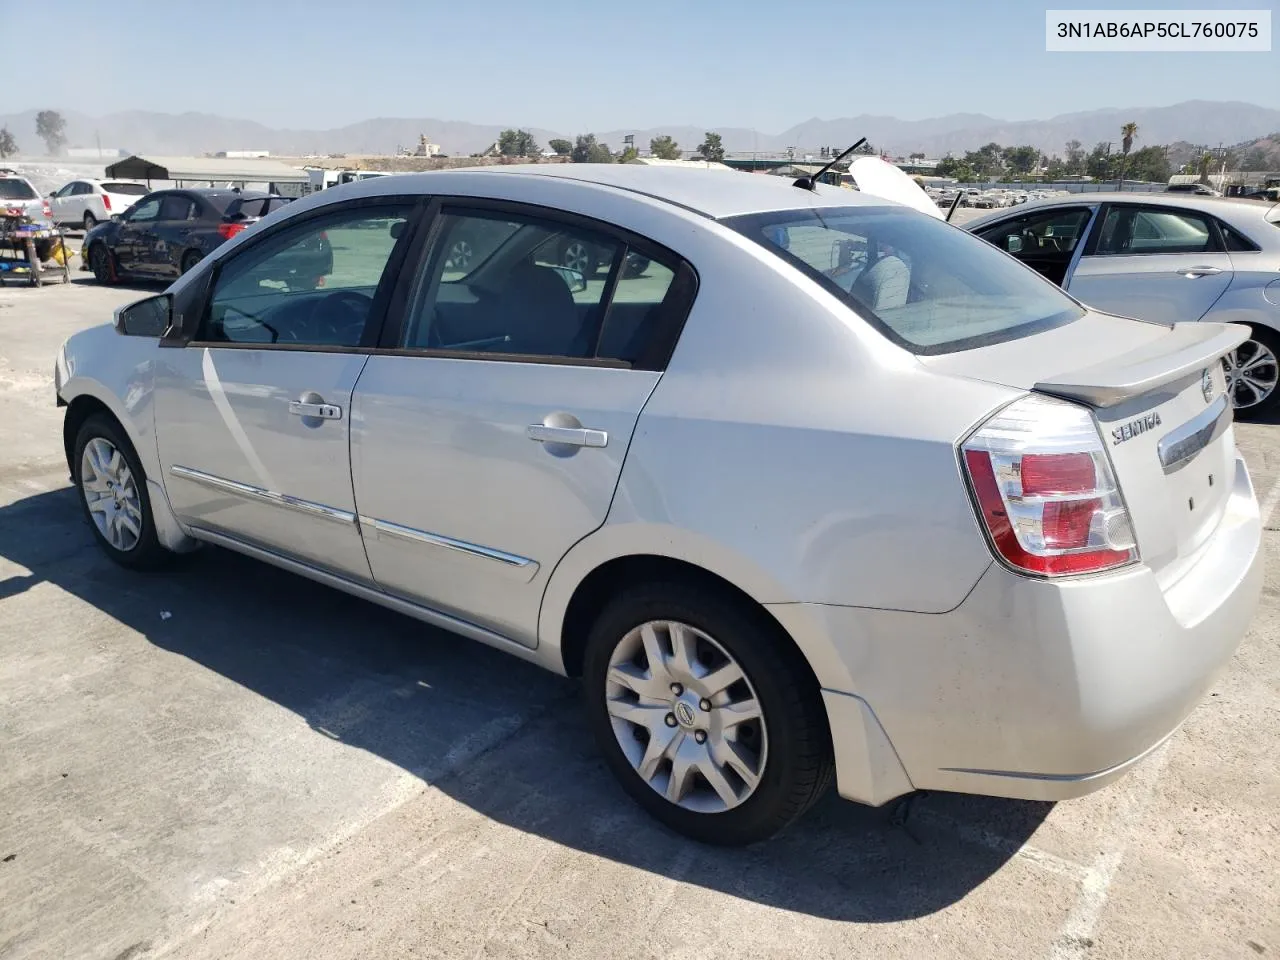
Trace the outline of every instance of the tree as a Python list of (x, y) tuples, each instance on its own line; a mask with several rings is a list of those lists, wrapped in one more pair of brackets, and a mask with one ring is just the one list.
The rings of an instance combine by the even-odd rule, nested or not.
[(1134, 140), (1138, 131), (1137, 123), (1129, 122), (1122, 125), (1122, 151), (1118, 183), (1122, 185), (1127, 170), (1129, 154)]
[(975, 151), (966, 152), (962, 162), (981, 178), (988, 179), (1000, 176), (1003, 172), (1004, 164), (1002, 157), (1003, 149), (999, 144), (992, 142)]
[(504, 157), (528, 157), (540, 155), (540, 148), (530, 132), (521, 129), (507, 129), (501, 133), (498, 141), (499, 151)]
[(569, 140), (557, 138), (549, 141), (549, 147), (559, 156), (569, 156), (573, 150), (573, 145)]
[(1201, 156), (1198, 162), (1198, 166), (1199, 182), (1204, 185), (1210, 185), (1209, 174), (1214, 162), (1214, 158), (1211, 152), (1205, 151)]
[(704, 160), (712, 162), (722, 162), (725, 156), (725, 151), (720, 134), (713, 132), (706, 132), (703, 143), (698, 147), (698, 151)]
[(4, 159), (18, 152), (18, 147), (14, 137), (7, 127), (2, 127), (0, 130), (0, 159)]
[(1033, 146), (1005, 147), (1001, 152), (1001, 157), (1011, 173), (1018, 175), (1029, 175), (1036, 167), (1039, 160), (1039, 150)]
[(1073, 139), (1066, 142), (1066, 151), (1065, 166), (1067, 174), (1079, 176), (1085, 172), (1085, 153), (1079, 140)]
[(663, 135), (650, 140), (650, 150), (653, 156), (660, 159), (669, 160), (679, 159), (682, 153), (677, 144), (669, 135)]
[(617, 162), (622, 163), (627, 163), (639, 158), (639, 150), (633, 146), (626, 146), (617, 158)]
[(1099, 180), (1113, 179), (1113, 175), (1116, 168), (1115, 158), (1110, 154), (1110, 144), (1106, 142), (1098, 142), (1085, 160), (1085, 171), (1089, 176)]
[(607, 145), (598, 143), (595, 134), (577, 135), (574, 147), (571, 152), (571, 161), (581, 163), (612, 163), (615, 158)]
[(1133, 152), (1128, 161), (1128, 177), (1135, 180), (1164, 183), (1168, 181), (1171, 174), (1171, 169), (1166, 150), (1164, 146), (1149, 146)]
[(914, 152), (909, 155), (909, 159), (914, 160), (924, 160), (926, 157), (925, 153), (921, 152)]
[(38, 113), (36, 119), (36, 131), (39, 138), (45, 141), (49, 153), (56, 155), (67, 142), (65, 131), (66, 124), (64, 119), (58, 111), (44, 110)]
[(938, 176), (954, 179), (963, 183), (974, 182), (979, 179), (976, 173), (968, 163), (953, 157), (947, 157), (939, 161), (934, 173)]

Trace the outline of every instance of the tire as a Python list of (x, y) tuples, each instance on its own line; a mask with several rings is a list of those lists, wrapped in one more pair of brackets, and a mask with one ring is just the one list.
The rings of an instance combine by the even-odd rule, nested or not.
[(202, 259), (202, 254), (198, 251), (192, 250), (185, 253), (182, 258), (180, 264), (180, 275), (184, 275), (196, 266)]
[(108, 285), (116, 283), (118, 274), (114, 267), (112, 255), (105, 245), (99, 241), (90, 248), (89, 255), (89, 264), (97, 282)]
[(1242, 420), (1263, 419), (1275, 414), (1280, 407), (1280, 334), (1267, 328), (1253, 327), (1251, 338), (1225, 358), (1223, 364), (1227, 382), (1227, 393), (1231, 397), (1236, 416)]
[[(74, 446), (74, 478), (83, 513), (98, 544), (114, 562), (131, 569), (150, 569), (163, 565), (172, 555), (158, 542), (144, 471), (132, 446), (122, 428), (107, 414), (98, 413), (87, 418), (78, 431)], [(116, 522), (112, 518), (121, 515), (132, 523), (132, 528), (123, 520)], [(91, 502), (100, 506), (97, 510), (90, 506)]]
[(83, 220), (83, 229), (87, 232), (97, 227), (98, 221), (92, 212), (86, 211)]
[[(670, 828), (702, 843), (736, 847), (770, 838), (801, 816), (829, 788), (834, 770), (831, 741), (817, 683), (776, 622), (732, 595), (694, 583), (644, 583), (625, 590), (609, 602), (590, 630), (584, 661), (583, 678), (588, 723), (610, 768), (628, 794), (649, 813)], [(656, 671), (647, 652), (656, 643), (662, 655), (675, 650), (678, 633), (695, 641), (697, 667), (686, 673), (675, 655)], [(719, 668), (737, 665), (743, 678), (715, 692), (707, 676), (725, 676)], [(681, 777), (681, 786), (672, 787), (673, 757), (693, 760), (696, 774)], [(734, 723), (734, 707), (741, 709), (754, 698), (760, 719)], [(646, 639), (643, 625), (659, 624)], [(717, 777), (719, 789), (703, 773), (704, 769)], [(758, 778), (753, 786), (740, 770)], [(649, 692), (641, 695), (630, 682)]]

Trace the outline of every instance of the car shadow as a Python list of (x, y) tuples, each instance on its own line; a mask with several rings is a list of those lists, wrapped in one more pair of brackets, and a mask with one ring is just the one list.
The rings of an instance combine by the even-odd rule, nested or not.
[(1042, 823), (1052, 804), (922, 793), (875, 810), (842, 801), (832, 792), (802, 820), (776, 839), (737, 851), (703, 847), (663, 829), (631, 803), (609, 774), (586, 731), (576, 684), (480, 645), (224, 550), (208, 548), (186, 557), (164, 573), (140, 574), (119, 568), (104, 557), (94, 542), (70, 487), (0, 506), (0, 555), (30, 572), (0, 582), (0, 601), (47, 582), (55, 585), (146, 637), (152, 643), (266, 697), (306, 720), (315, 733), (383, 757), (488, 818), (577, 850), (758, 903), (828, 919), (862, 922), (888, 922), (928, 915), (959, 901), (1008, 862)]
[(152, 281), (131, 279), (118, 281), (112, 284), (102, 284), (90, 273), (78, 273), (73, 270), (71, 284), (77, 285), (103, 287), (107, 289), (135, 291), (141, 294), (154, 294), (162, 292), (171, 284), (172, 280), (162, 280)]

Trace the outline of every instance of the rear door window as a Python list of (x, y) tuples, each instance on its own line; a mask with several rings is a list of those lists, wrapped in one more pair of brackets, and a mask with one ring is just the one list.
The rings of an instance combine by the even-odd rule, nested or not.
[(1111, 206), (1103, 222), (1096, 253), (1100, 256), (1144, 254), (1148, 255), (1221, 252), (1217, 234), (1212, 225), (1212, 217), (1192, 211), (1157, 207), (1126, 206)]
[(919, 354), (945, 353), (1023, 337), (1082, 317), (1085, 311), (1056, 286), (976, 236), (937, 219), (904, 208), (847, 206), (821, 209), (808, 208), (731, 218), (725, 222), (817, 281), (893, 341)]
[(189, 197), (173, 194), (164, 197), (160, 209), (158, 219), (170, 221), (194, 219), (197, 207)]
[(142, 184), (123, 182), (104, 182), (102, 185), (103, 190), (110, 193), (122, 195), (143, 196), (148, 192), (148, 188)]

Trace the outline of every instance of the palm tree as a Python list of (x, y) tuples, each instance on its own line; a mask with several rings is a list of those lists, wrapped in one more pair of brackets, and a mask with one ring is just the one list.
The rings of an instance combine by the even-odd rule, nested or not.
[(1138, 132), (1138, 127), (1136, 123), (1132, 122), (1127, 122), (1122, 127), (1122, 157), (1120, 177), (1118, 188), (1122, 188), (1127, 166), (1127, 160), (1134, 140)]
[(1209, 175), (1214, 159), (1213, 154), (1207, 151), (1201, 155), (1198, 163), (1199, 181), (1201, 184), (1210, 185)]

